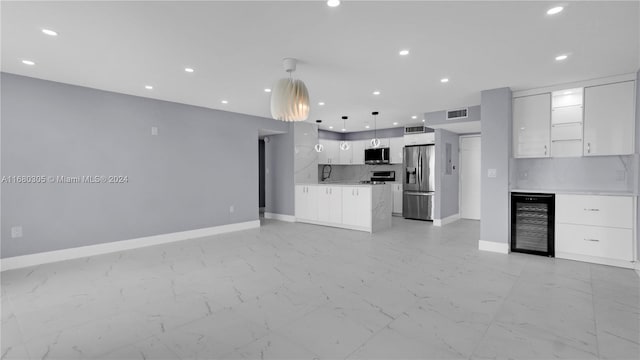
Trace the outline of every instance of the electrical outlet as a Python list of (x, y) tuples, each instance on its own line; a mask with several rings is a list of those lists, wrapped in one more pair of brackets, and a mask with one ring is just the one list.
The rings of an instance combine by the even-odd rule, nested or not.
[(15, 226), (11, 228), (11, 237), (14, 238), (21, 238), (23, 235), (23, 231), (22, 226)]
[(528, 171), (523, 171), (519, 173), (519, 179), (526, 180), (524, 179), (528, 179)]
[(486, 175), (490, 178), (496, 178), (497, 176), (497, 169), (488, 169), (488, 174)]
[(151, 129), (151, 135), (153, 136), (157, 136), (158, 134), (158, 127), (154, 126), (152, 126)]
[(229, 212), (232, 213), (234, 213), (234, 205), (231, 205), (229, 208)]

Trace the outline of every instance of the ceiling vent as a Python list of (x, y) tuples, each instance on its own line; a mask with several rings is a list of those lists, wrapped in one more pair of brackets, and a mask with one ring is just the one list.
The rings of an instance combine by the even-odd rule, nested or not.
[(405, 127), (404, 132), (404, 134), (412, 134), (423, 133), (427, 132), (427, 128), (424, 126), (413, 126), (411, 127)]
[(446, 120), (454, 120), (466, 118), (468, 117), (468, 108), (461, 108), (463, 109), (448, 110), (446, 113)]

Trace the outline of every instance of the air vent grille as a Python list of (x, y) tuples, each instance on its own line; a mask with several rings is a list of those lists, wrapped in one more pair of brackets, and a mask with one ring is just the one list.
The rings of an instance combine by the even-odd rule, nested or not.
[(462, 109), (448, 110), (447, 112), (446, 119), (449, 120), (454, 120), (458, 119), (467, 118), (468, 116), (468, 108), (464, 108)]
[(412, 127), (405, 127), (405, 132), (403, 133), (408, 134), (425, 133), (426, 131), (426, 127), (424, 126), (414, 126)]

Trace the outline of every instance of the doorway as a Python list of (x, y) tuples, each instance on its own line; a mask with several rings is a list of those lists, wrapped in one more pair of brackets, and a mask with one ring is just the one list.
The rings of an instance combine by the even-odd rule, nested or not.
[(480, 185), (481, 177), (481, 139), (480, 135), (460, 136), (460, 218), (480, 220), (480, 193), (481, 189)]

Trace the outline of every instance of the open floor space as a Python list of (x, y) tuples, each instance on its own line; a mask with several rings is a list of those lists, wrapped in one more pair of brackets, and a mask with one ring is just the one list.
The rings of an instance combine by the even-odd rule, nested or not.
[(210, 359), (214, 358), (317, 359), (375, 358), (468, 359), (499, 358), (636, 359), (640, 351), (639, 337), (640, 291), (638, 276), (631, 270), (586, 263), (520, 254), (507, 255), (477, 251), (479, 221), (462, 220), (440, 228), (426, 222), (393, 218), (393, 229), (374, 234), (320, 226), (263, 220), (261, 228), (5, 272), (2, 276), (2, 359)]

